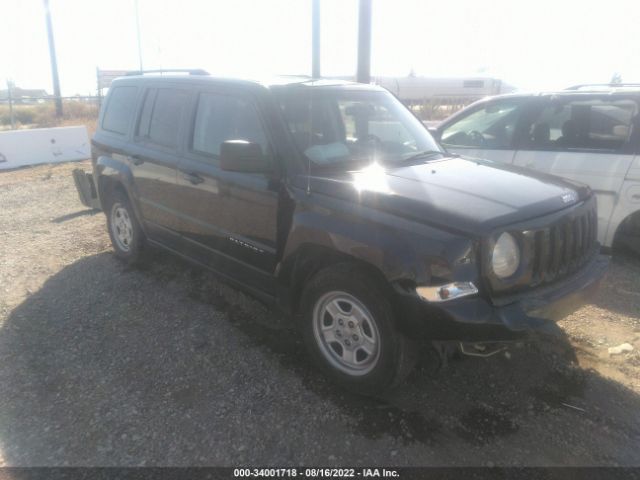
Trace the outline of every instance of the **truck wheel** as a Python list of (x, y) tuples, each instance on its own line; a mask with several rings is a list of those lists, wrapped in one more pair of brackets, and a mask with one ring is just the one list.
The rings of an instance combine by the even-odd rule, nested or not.
[(304, 340), (314, 362), (329, 376), (344, 387), (357, 393), (371, 395), (400, 384), (413, 368), (417, 358), (416, 344), (397, 330), (392, 308), (387, 294), (378, 284), (358, 268), (347, 264), (341, 264), (321, 271), (313, 277), (305, 289), (302, 297), (303, 329)]
[(123, 192), (119, 190), (115, 190), (109, 196), (107, 202), (107, 207), (105, 210), (109, 235), (114, 249), (115, 255), (128, 263), (134, 263), (140, 260), (144, 242), (144, 235), (140, 226), (136, 218), (127, 195)]
[(613, 246), (614, 248), (625, 250), (636, 255), (640, 255), (640, 212), (636, 212), (625, 219), (618, 228), (614, 239)]

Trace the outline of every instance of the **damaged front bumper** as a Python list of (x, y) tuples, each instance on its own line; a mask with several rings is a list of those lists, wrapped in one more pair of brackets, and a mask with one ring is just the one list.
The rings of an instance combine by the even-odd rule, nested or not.
[(476, 296), (463, 298), (435, 304), (416, 299), (409, 302), (410, 311), (405, 311), (406, 317), (411, 319), (403, 325), (414, 334), (416, 330), (432, 339), (445, 340), (482, 341), (517, 339), (530, 332), (538, 332), (552, 334), (561, 333), (555, 322), (569, 315), (592, 299), (606, 273), (609, 263), (609, 256), (597, 255), (590, 263), (571, 276), (550, 286), (515, 295), (499, 297), (491, 300)]
[(93, 175), (84, 171), (84, 170), (77, 168), (72, 171), (75, 184), (81, 203), (90, 208), (100, 210), (101, 206), (100, 200), (97, 191)]

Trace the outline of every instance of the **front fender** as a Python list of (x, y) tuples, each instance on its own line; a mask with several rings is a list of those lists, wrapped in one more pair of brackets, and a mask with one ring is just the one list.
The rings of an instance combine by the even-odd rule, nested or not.
[(290, 230), (283, 253), (283, 262), (291, 261), (305, 246), (312, 245), (321, 247), (361, 261), (376, 268), (388, 282), (417, 285), (429, 285), (433, 282), (458, 281), (477, 281), (477, 266), (475, 262), (477, 245), (474, 240), (364, 206), (318, 195), (313, 195), (304, 202), (298, 202), (293, 214)]

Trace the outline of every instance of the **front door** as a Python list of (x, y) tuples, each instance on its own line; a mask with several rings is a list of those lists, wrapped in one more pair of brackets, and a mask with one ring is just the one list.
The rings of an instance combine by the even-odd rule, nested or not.
[(271, 151), (264, 126), (257, 105), (250, 95), (239, 92), (234, 94), (204, 90), (199, 93), (192, 114), (192, 130), (187, 137), (186, 153), (178, 167), (178, 178), (181, 219), (180, 229), (189, 249), (189, 254), (220, 272), (261, 290), (270, 290), (275, 287), (270, 280), (276, 264), (276, 246), (279, 182), (273, 174), (234, 172), (222, 170), (219, 164), (220, 145), (226, 140), (246, 140), (260, 145), (268, 162)]

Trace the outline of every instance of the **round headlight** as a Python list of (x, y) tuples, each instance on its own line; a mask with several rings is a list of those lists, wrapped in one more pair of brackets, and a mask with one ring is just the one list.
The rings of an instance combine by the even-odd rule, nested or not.
[(520, 262), (520, 254), (518, 245), (515, 238), (510, 234), (505, 232), (499, 236), (495, 244), (492, 255), (492, 267), (495, 274), (500, 278), (507, 278), (513, 275), (518, 269)]

